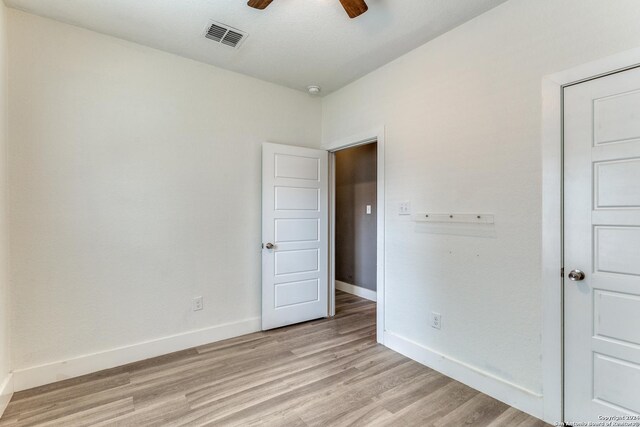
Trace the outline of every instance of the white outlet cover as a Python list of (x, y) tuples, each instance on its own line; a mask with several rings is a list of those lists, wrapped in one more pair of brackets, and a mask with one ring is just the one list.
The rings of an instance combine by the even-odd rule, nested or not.
[(193, 311), (198, 311), (203, 310), (203, 297), (201, 296), (197, 297), (196, 296), (193, 300)]

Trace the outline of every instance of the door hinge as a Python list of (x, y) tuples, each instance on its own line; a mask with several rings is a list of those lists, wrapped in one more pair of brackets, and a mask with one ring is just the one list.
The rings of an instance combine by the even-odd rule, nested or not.
[(561, 277), (564, 277), (564, 267), (562, 267), (561, 270)]

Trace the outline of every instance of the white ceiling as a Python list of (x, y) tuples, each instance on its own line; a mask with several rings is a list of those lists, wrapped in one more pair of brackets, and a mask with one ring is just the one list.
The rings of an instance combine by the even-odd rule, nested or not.
[[(356, 19), (350, 20), (337, 0), (275, 0), (264, 12), (247, 7), (245, 0), (4, 0), (8, 6), (138, 43), (303, 91), (309, 85), (321, 85), (324, 94), (334, 91), (443, 33), (507, 0), (367, 0), (369, 11)], [(249, 36), (240, 48), (236, 50), (204, 38), (203, 33), (211, 19), (247, 32)]]

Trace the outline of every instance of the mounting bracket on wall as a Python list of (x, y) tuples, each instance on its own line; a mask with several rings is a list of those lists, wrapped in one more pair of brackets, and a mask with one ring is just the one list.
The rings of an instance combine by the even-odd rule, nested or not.
[(472, 214), (452, 213), (448, 214), (436, 213), (417, 213), (412, 216), (413, 221), (421, 222), (442, 223), (464, 223), (487, 224), (494, 224), (494, 214)]

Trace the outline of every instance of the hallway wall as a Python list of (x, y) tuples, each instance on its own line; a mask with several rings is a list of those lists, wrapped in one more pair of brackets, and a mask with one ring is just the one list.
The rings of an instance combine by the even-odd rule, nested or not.
[[(335, 279), (353, 285), (376, 291), (376, 250), (377, 244), (376, 221), (377, 179), (376, 162), (377, 150), (376, 144), (367, 144), (338, 151), (335, 155), (336, 202), (335, 213), (336, 217), (335, 258), (336, 270)], [(371, 205), (371, 214), (366, 213), (366, 205)]]

